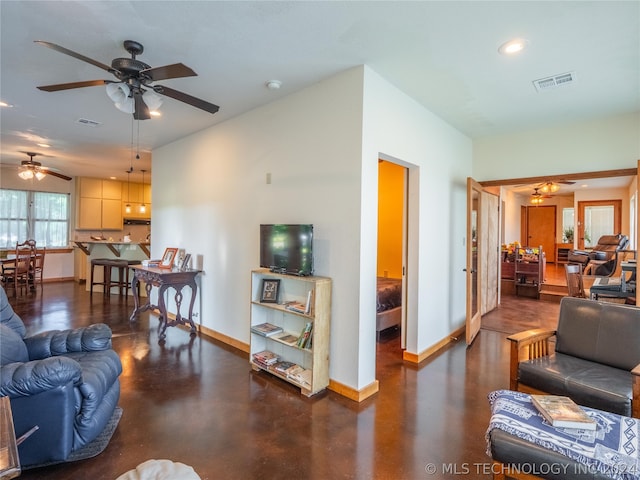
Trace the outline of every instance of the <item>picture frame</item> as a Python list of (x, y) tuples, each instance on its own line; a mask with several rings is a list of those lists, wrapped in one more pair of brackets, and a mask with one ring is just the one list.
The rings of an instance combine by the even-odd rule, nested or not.
[(177, 248), (166, 248), (161, 261), (159, 268), (171, 269), (173, 266), (174, 260), (178, 250)]
[(278, 279), (263, 279), (262, 284), (260, 300), (261, 303), (277, 303), (278, 299), (280, 280)]
[(186, 253), (184, 257), (181, 260), (181, 261), (178, 266), (180, 270), (185, 271), (183, 270), (187, 270), (190, 268), (189, 266), (191, 259), (191, 255), (190, 253)]

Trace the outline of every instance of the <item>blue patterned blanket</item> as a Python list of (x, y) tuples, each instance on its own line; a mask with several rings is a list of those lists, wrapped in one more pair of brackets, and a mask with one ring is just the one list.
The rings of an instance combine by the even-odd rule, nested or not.
[[(531, 402), (530, 395), (507, 390), (499, 390), (490, 393), (488, 397), (490, 402), (492, 415), (486, 435), (487, 442), (489, 442), (489, 434), (492, 429), (496, 428), (520, 438), (563, 455), (584, 466), (586, 472), (598, 472), (616, 480), (640, 480), (640, 461), (638, 455), (639, 447), (640, 422), (636, 419), (585, 407), (581, 408), (598, 423), (596, 431), (578, 429), (554, 428), (542, 416)], [(491, 456), (489, 443), (486, 451)]]

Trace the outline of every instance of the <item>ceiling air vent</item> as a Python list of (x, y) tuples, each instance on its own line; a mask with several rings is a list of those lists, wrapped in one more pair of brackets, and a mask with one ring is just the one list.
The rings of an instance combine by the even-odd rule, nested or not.
[(568, 85), (572, 83), (576, 80), (576, 76), (575, 72), (569, 72), (545, 78), (534, 80), (533, 83), (537, 91), (540, 92), (545, 91), (559, 87), (559, 86)]
[(79, 118), (76, 122), (77, 123), (85, 126), (94, 127), (100, 126), (102, 124), (99, 122), (83, 118)]

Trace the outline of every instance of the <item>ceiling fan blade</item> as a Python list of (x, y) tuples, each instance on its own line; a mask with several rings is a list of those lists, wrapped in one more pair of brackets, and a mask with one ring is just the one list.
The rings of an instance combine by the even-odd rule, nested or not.
[(53, 43), (39, 40), (36, 40), (35, 43), (39, 44), (57, 51), (64, 54), (68, 55), (80, 60), (112, 73), (114, 73), (115, 70), (110, 66), (92, 59), (81, 54), (72, 51), (66, 48)]
[(568, 185), (573, 185), (577, 182), (573, 181), (567, 181), (561, 180), (556, 183), (558, 183)]
[(140, 74), (150, 78), (152, 82), (154, 81), (194, 76), (198, 75), (190, 68), (181, 63), (177, 63), (175, 64), (155, 67), (140, 71)]
[(133, 96), (135, 103), (135, 110), (133, 115), (135, 120), (143, 120), (150, 119), (151, 117), (149, 110), (147, 106), (142, 97), (142, 92), (138, 91), (134, 91)]
[(214, 114), (219, 110), (219, 106), (205, 101), (184, 93), (164, 86), (157, 85), (153, 87), (155, 92), (175, 99), (183, 102), (208, 112)]
[(42, 86), (38, 86), (37, 88), (43, 91), (52, 92), (71, 89), (87, 87), (94, 86), (98, 86), (105, 85), (109, 83), (115, 83), (109, 80), (93, 80), (89, 81), (75, 82), (70, 83)]
[(61, 179), (69, 181), (73, 179), (72, 178), (60, 173), (51, 170), (45, 167), (39, 169), (41, 172)]

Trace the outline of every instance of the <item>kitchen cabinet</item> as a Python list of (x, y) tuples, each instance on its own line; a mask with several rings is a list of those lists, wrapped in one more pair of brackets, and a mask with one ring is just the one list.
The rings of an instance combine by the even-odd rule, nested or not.
[(93, 178), (81, 177), (78, 182), (76, 229), (81, 230), (122, 230), (123, 221), (122, 212), (122, 189), (121, 182), (112, 180), (105, 180)]

